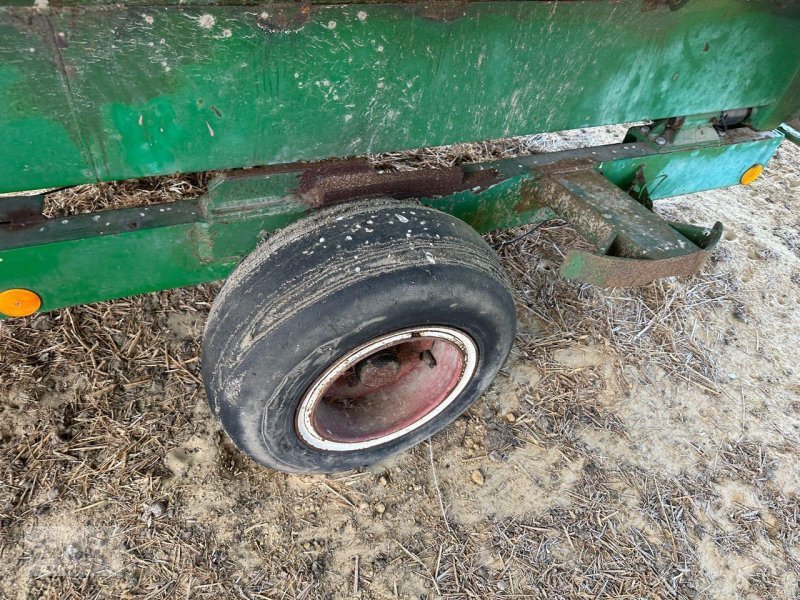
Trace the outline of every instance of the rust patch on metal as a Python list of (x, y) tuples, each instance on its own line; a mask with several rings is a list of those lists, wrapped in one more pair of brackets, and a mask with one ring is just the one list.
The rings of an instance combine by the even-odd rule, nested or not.
[(269, 32), (280, 33), (296, 32), (301, 30), (309, 20), (312, 8), (310, 1), (304, 0), (304, 1), (292, 3), (286, 3), (266, 4), (261, 12), (256, 14), (256, 21), (259, 27)]
[(655, 10), (659, 8), (667, 8), (673, 11), (678, 10), (687, 4), (690, 0), (643, 0), (643, 4), (641, 12), (647, 12)]
[(42, 223), (46, 220), (42, 213), (44, 205), (44, 195), (34, 195), (32, 196), (17, 196), (0, 198), (0, 225), (4, 225), (9, 229), (21, 229)]
[(499, 175), (496, 171), (488, 170), (466, 174), (460, 167), (454, 167), (439, 169), (423, 169), (399, 172), (378, 172), (364, 159), (355, 159), (320, 164), (308, 169), (302, 174), (298, 191), (310, 206), (317, 208), (352, 200), (383, 197), (391, 197), (399, 199), (422, 198), (445, 196), (470, 189), (478, 191), (499, 181)]
[(702, 250), (685, 255), (656, 260), (633, 259), (621, 257), (594, 254), (583, 251), (571, 250), (567, 254), (561, 268), (561, 275), (566, 278), (576, 280), (594, 285), (609, 287), (634, 287), (646, 284), (664, 277), (687, 277), (698, 273), (710, 256), (710, 252)]
[(465, 16), (467, 4), (466, 0), (462, 0), (446, 1), (442, 0), (428, 3), (424, 3), (419, 6), (419, 14), (424, 18), (431, 20), (447, 22), (451, 22)]

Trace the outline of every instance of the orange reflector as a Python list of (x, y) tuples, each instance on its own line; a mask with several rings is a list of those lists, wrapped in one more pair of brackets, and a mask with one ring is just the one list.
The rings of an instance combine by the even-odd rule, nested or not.
[(748, 185), (752, 183), (762, 174), (764, 167), (760, 164), (755, 164), (745, 171), (741, 178), (740, 183), (743, 185)]
[(0, 293), (0, 313), (6, 316), (13, 317), (23, 317), (28, 316), (36, 312), (41, 306), (41, 299), (37, 294), (29, 290), (23, 289), (10, 289)]

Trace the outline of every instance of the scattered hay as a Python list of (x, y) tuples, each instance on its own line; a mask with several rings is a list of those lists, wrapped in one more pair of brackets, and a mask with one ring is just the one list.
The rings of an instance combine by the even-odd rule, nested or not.
[[(568, 248), (586, 247), (569, 226), (555, 221), (499, 250), (513, 283), (521, 323), (511, 360), (485, 398), (438, 436), (382, 466), (326, 478), (289, 476), (261, 469), (233, 448), (206, 408), (199, 372), (200, 333), (219, 284), (150, 294), (0, 323), (0, 576), (0, 594), (55, 598), (254, 598), (401, 597), (657, 598), (790, 597), (797, 588), (800, 498), (777, 483), (778, 472), (790, 472), (799, 436), (736, 428), (745, 420), (763, 420), (766, 428), (787, 417), (757, 406), (746, 415), (719, 365), (722, 354), (736, 343), (730, 329), (759, 323), (742, 283), (727, 272), (732, 251), (720, 248), (706, 271), (689, 280), (664, 281), (631, 290), (602, 290), (558, 279), (556, 272)], [(659, 410), (674, 416), (675, 434), (692, 435), (669, 404), (675, 396), (692, 394), (721, 405), (734, 424), (691, 439), (692, 465), (666, 471), (645, 460), (638, 424), (622, 408), (634, 387), (649, 390)], [(49, 215), (65, 214), (170, 200), (202, 193), (207, 178), (174, 178), (83, 187), (50, 195)], [(394, 169), (506, 157), (537, 150), (560, 140), (536, 137), (372, 157), (379, 168)], [(487, 514), (468, 527), (459, 513), (464, 497)], [(527, 229), (488, 235), (490, 243), (509, 241)], [(519, 498), (520, 506), (497, 508), (505, 496)], [(797, 408), (788, 397), (784, 410)]]

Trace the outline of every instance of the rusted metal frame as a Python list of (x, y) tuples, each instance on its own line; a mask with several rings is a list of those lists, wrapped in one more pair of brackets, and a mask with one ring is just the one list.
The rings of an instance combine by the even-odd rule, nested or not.
[(629, 287), (643, 284), (667, 276), (690, 276), (700, 270), (722, 233), (722, 224), (718, 222), (710, 229), (684, 225), (675, 227), (654, 214), (648, 207), (634, 199), (595, 170), (595, 163), (590, 160), (567, 160), (550, 164), (534, 171), (530, 202), (552, 208), (556, 214), (568, 221), (582, 236), (596, 246), (597, 253), (569, 250), (561, 268), (561, 276), (593, 284), (614, 287)]
[[(550, 164), (584, 160), (587, 171), (607, 180), (616, 194), (624, 196), (640, 175), (644, 188), (663, 171), (677, 168), (678, 184), (649, 187), (656, 197), (694, 191), (738, 183), (740, 167), (750, 166), (752, 160), (765, 163), (782, 138), (780, 134), (736, 130), (715, 146), (658, 147), (650, 141), (616, 144), (460, 166), (446, 170), (419, 170), (400, 173), (379, 171), (361, 161), (284, 165), (224, 173), (213, 181), (204, 197), (174, 203), (108, 211), (25, 224), (0, 223), (0, 290), (19, 286), (41, 293), (44, 310), (221, 279), (269, 233), (324, 205), (350, 199), (390, 196), (415, 199), (463, 219), (481, 232), (543, 221), (560, 216), (577, 221), (561, 204), (542, 201), (535, 192)], [(643, 279), (629, 275), (624, 281), (611, 275), (625, 270), (619, 261), (639, 260), (646, 263), (647, 277), (693, 273), (682, 256), (650, 260), (604, 255), (570, 256), (563, 275), (606, 285), (637, 284)], [(707, 249), (719, 232), (685, 226), (673, 226), (700, 249)], [(687, 166), (692, 167), (686, 183), (682, 178)], [(603, 264), (614, 260), (613, 272)]]

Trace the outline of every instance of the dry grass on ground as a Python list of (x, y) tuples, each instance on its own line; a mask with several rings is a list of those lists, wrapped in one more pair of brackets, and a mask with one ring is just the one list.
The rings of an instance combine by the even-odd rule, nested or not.
[[(800, 188), (800, 152), (784, 145), (764, 179), (749, 189), (725, 190), (672, 200), (661, 209), (683, 219), (708, 223), (721, 216), (730, 230), (704, 273), (687, 281), (663, 281), (635, 290), (603, 290), (562, 281), (554, 274), (566, 248), (581, 243), (568, 226), (555, 222), (500, 250), (517, 294), (520, 328), (510, 361), (482, 400), (433, 440), (372, 469), (331, 477), (289, 476), (259, 468), (236, 452), (210, 415), (199, 378), (200, 333), (217, 284), (68, 309), (0, 325), (0, 596), (12, 598), (395, 598), (798, 598), (800, 565), (800, 421), (796, 347), (800, 339), (800, 222), (795, 211)], [(542, 137), (452, 148), (413, 157), (379, 156), (375, 162), (388, 168), (504, 156), (566, 142)], [(57, 196), (50, 204), (55, 215), (140, 198), (131, 183), (87, 188), (77, 197)], [(204, 181), (173, 178), (148, 182), (144, 201), (159, 201), (201, 191)], [(511, 239), (515, 232), (504, 232), (491, 240)], [(570, 141), (591, 141), (579, 132)]]

